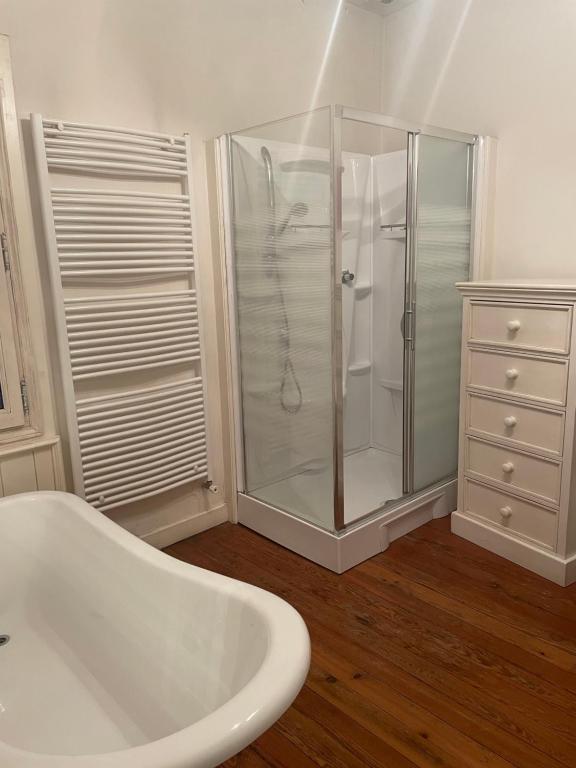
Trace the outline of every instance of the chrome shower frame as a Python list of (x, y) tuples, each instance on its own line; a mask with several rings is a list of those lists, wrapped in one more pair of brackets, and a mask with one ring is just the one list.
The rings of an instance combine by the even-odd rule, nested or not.
[[(342, 191), (341, 164), (343, 119), (406, 132), (408, 147), (408, 182), (405, 301), (408, 329), (405, 341), (404, 368), (405, 386), (413, 383), (414, 349), (410, 322), (415, 290), (416, 216), (418, 149), (419, 136), (423, 135), (459, 141), (470, 145), (473, 153), (471, 186), (472, 192), (472, 221), (470, 275), (473, 280), (483, 278), (481, 264), (485, 243), (485, 229), (491, 157), (494, 151), (489, 140), (473, 134), (399, 120), (389, 116), (332, 104), (330, 111), (331, 218), (331, 304), (332, 336), (331, 341), (333, 412), (333, 456), (334, 472), (333, 495), (334, 523), (332, 531), (325, 530), (294, 515), (253, 498), (245, 493), (244, 450), (235, 297), (233, 239), (232, 235), (233, 203), (228, 174), (231, 164), (231, 134), (220, 137), (216, 145), (221, 197), (220, 201), (224, 257), (227, 265), (225, 282), (229, 308), (229, 358), (233, 393), (234, 429), (237, 478), (239, 521), (267, 536), (334, 570), (340, 571), (372, 555), (358, 556), (344, 552), (345, 542), (362, 542), (367, 552), (370, 547), (369, 537), (383, 536), (379, 521), (383, 514), (382, 507), (346, 525), (344, 518), (344, 456), (342, 362)], [(404, 496), (385, 506), (386, 517), (398, 521), (404, 512), (417, 511), (422, 504), (433, 504), (445, 514), (449, 513), (456, 486), (455, 476), (413, 494), (413, 473), (409, 457), (413, 455), (414, 427), (410, 404), (413, 394), (407, 390), (404, 399), (403, 420), (405, 444), (403, 454)], [(281, 122), (275, 120), (246, 130), (258, 129)], [(282, 119), (305, 116), (308, 112)]]

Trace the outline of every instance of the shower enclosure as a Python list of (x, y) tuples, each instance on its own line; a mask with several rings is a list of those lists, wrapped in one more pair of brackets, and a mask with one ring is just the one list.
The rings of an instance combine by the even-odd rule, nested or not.
[(334, 105), (225, 136), (219, 140), (230, 310), (232, 373), (235, 386), (239, 521), (338, 572), (384, 548), (390, 540), (452, 508), (457, 470), (461, 305), (454, 283), (469, 279), (472, 263), (477, 171), (483, 143), (479, 137), (442, 129), (408, 125), (380, 115)]

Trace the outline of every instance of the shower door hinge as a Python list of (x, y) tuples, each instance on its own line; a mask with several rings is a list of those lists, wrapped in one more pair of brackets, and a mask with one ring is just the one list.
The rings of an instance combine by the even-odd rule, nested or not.
[(22, 404), (24, 415), (29, 415), (30, 411), (28, 388), (27, 383), (25, 379), (20, 379), (20, 388)]
[(0, 234), (0, 246), (2, 253), (2, 257), (5, 271), (10, 271), (10, 263), (8, 245), (8, 241), (7, 236), (5, 232)]

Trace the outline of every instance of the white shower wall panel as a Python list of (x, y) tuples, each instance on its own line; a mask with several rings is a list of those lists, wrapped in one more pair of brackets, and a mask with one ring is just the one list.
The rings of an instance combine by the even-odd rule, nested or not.
[(406, 225), (406, 178), (407, 152), (402, 150), (377, 156), (372, 159), (374, 212), (373, 223), (372, 364), (372, 446), (398, 454), (402, 453), (403, 393), (403, 357), (404, 345), (401, 327), (404, 309), (405, 271), (405, 233), (401, 228), (392, 233), (380, 228)]
[(367, 155), (343, 153), (342, 196), (342, 221), (343, 229), (342, 252), (342, 269), (354, 274), (354, 281), (342, 285), (344, 429), (344, 452), (349, 453), (369, 447), (371, 438), (371, 417), (370, 410), (371, 388), (371, 325), (372, 303), (371, 296), (372, 276), (372, 181), (371, 158)]
[(371, 438), (371, 412), (370, 408), (371, 394), (371, 377), (369, 372), (358, 375), (348, 376), (347, 393), (344, 402), (343, 424), (344, 432), (344, 452), (348, 454), (369, 448)]

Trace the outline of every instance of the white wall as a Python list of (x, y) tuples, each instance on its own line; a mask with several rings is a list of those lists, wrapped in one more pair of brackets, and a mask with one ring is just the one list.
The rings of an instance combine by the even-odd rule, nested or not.
[[(48, 117), (171, 132), (191, 132), (193, 143), (198, 220), (197, 239), (200, 259), (210, 268), (203, 271), (201, 289), (209, 301), (208, 343), (209, 413), (212, 441), (221, 451), (214, 478), (221, 486), (231, 475), (224, 453), (228, 438), (223, 421), (222, 377), (222, 310), (215, 284), (220, 276), (211, 240), (206, 179), (206, 140), (217, 135), (335, 101), (378, 111), (382, 87), (381, 72), (382, 22), (378, 17), (355, 8), (347, 9), (336, 0), (89, 0), (0, 0), (0, 32), (10, 35), (18, 114), (25, 118), (32, 110)], [(176, 494), (168, 499), (160, 520), (154, 517), (158, 504), (152, 499), (134, 520), (121, 520), (141, 535), (186, 517), (189, 501)], [(340, 8), (340, 19), (328, 49), (336, 9)], [(192, 506), (194, 514), (200, 512), (197, 498)]]
[(383, 107), (386, 114), (499, 137), (493, 251), (488, 273), (492, 277), (576, 277), (576, 100), (574, 96), (575, 72), (576, 4), (573, 0), (420, 0), (385, 20)]
[[(80, 116), (87, 121), (104, 121), (168, 131), (187, 130), (204, 139), (220, 133), (305, 110), (311, 105), (338, 0), (93, 0), (0, 0), (0, 25), (11, 38), (16, 90), (20, 112), (41, 111), (69, 119)], [(380, 25), (376, 16), (357, 9), (344, 8), (317, 99), (320, 104), (338, 101), (367, 108), (377, 108), (379, 99)]]

